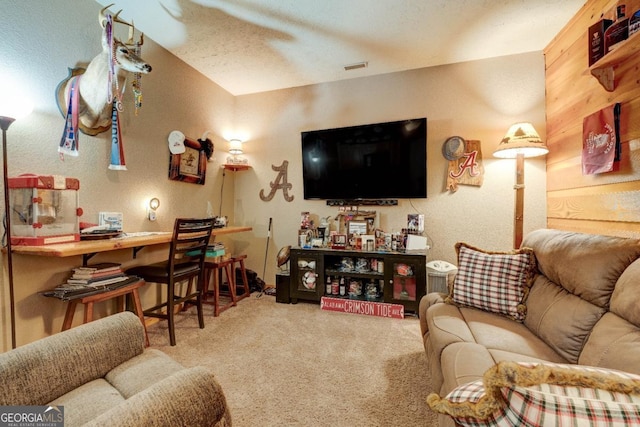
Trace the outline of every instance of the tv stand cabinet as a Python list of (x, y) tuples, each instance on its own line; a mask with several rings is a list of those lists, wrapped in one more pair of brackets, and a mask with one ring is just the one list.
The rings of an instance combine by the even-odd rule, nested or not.
[(384, 252), (319, 248), (308, 249), (292, 248), (290, 252), (290, 282), (289, 291), (291, 303), (296, 303), (300, 300), (319, 302), (323, 296), (398, 304), (403, 304), (405, 311), (417, 313), (419, 302), (426, 292), (426, 266), (427, 256), (426, 251), (413, 252)]

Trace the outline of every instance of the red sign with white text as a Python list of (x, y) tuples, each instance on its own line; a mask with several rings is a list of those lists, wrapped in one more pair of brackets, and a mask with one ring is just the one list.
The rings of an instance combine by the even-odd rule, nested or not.
[(394, 304), (357, 300), (325, 297), (321, 297), (321, 310), (360, 314), (379, 317), (384, 317), (400, 319), (404, 319), (404, 306), (399, 304)]

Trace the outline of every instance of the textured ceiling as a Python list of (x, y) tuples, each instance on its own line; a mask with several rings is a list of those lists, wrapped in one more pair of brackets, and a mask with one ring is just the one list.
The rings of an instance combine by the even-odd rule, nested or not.
[[(115, 13), (122, 8), (121, 18), (135, 22), (136, 28), (234, 95), (239, 95), (446, 64), (542, 50), (580, 8), (585, 0), (277, 0), (123, 0), (96, 0), (103, 6), (115, 3), (109, 10)], [(344, 66), (367, 61), (367, 68), (345, 71)]]

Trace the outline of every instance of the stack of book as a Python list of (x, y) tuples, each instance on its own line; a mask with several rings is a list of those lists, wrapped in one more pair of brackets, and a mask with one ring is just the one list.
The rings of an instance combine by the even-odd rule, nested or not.
[(212, 244), (207, 246), (207, 250), (206, 255), (208, 257), (212, 257), (221, 256), (225, 254), (225, 247), (223, 243), (219, 242), (216, 242)]
[(74, 268), (71, 275), (64, 284), (58, 286), (52, 290), (44, 292), (44, 296), (51, 296), (66, 300), (82, 297), (118, 288), (134, 282), (141, 279), (134, 276), (128, 276), (123, 272), (119, 263), (101, 263)]

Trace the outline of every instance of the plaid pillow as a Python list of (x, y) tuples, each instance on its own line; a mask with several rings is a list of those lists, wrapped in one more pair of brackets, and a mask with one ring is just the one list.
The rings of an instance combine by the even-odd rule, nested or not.
[(523, 321), (526, 314), (526, 308), (524, 301), (530, 288), (536, 267), (535, 258), (532, 248), (523, 248), (513, 252), (487, 252), (460, 242), (455, 245), (458, 256), (458, 272), (454, 279), (453, 287), (447, 301), (454, 304), (473, 307), (490, 312), (506, 315), (517, 321)]
[(429, 396), (428, 403), (434, 411), (452, 416), (457, 423), (464, 426), (579, 426), (640, 426), (640, 376), (619, 371), (587, 366), (544, 363), (540, 364), (528, 363), (502, 362), (486, 372), (483, 379), (457, 387), (442, 400), (436, 395)]

